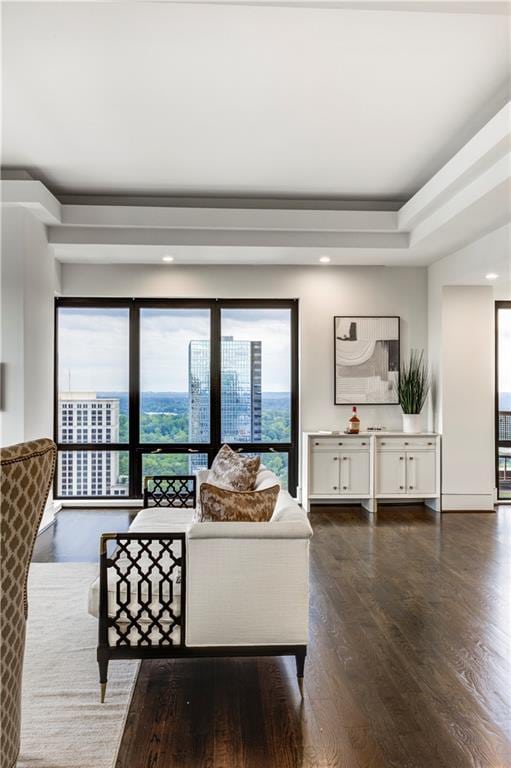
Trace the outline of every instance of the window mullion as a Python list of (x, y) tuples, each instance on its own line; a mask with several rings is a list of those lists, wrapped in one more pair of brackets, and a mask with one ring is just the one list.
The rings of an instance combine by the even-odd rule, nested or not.
[(140, 314), (139, 307), (133, 302), (130, 308), (129, 366), (129, 471), (129, 497), (141, 496), (142, 478), (142, 455), (136, 448), (140, 443)]
[(211, 464), (211, 458), (219, 448), (221, 443), (221, 309), (219, 301), (212, 302), (211, 310), (210, 373), (210, 442), (209, 451)]

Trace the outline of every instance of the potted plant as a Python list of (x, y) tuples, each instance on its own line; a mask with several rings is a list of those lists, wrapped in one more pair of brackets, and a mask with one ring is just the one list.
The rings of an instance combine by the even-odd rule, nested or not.
[(403, 413), (403, 432), (408, 433), (421, 432), (421, 412), (425, 403), (430, 387), (431, 381), (423, 350), (411, 350), (408, 362), (404, 363), (401, 368), (399, 388), (398, 390), (399, 400)]

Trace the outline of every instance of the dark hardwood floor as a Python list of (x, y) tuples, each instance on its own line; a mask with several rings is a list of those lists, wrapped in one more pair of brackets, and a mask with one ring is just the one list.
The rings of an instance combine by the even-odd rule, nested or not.
[(501, 507), (497, 514), (446, 514), (442, 518), (418, 506), (384, 508), (375, 524), (358, 508), (315, 507), (311, 515), (315, 535), (311, 547), (311, 622), (303, 701), (297, 688), (293, 658), (194, 660), (143, 662), (135, 690), (116, 768), (492, 768), (511, 768), (511, 507)]
[(100, 533), (126, 531), (137, 512), (137, 508), (114, 509), (66, 508), (57, 514), (52, 524), (37, 537), (32, 560), (36, 562), (98, 562), (99, 544)]

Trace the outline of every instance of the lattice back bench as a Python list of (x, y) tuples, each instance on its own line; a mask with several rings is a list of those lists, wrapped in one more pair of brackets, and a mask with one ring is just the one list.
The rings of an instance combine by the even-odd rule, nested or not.
[[(106, 533), (101, 536), (98, 612), (99, 625), (97, 654), (102, 703), (105, 697), (109, 660), (134, 659), (262, 656), (294, 655), (296, 660), (297, 677), (301, 688), (305, 663), (308, 614), (308, 548), (311, 531), (306, 515), (287, 494), (282, 516), (276, 523), (192, 523), (196, 478), (187, 476), (165, 488), (160, 481), (145, 484), (144, 502), (148, 505), (153, 501), (153, 507), (143, 509), (132, 524), (132, 529), (157, 519), (159, 528), (168, 527), (168, 531), (131, 530), (126, 533)], [(173, 530), (173, 509), (154, 509), (161, 506), (179, 508), (182, 531)], [(159, 503), (154, 502), (153, 493), (159, 497)], [(188, 644), (187, 627), (192, 637)]]

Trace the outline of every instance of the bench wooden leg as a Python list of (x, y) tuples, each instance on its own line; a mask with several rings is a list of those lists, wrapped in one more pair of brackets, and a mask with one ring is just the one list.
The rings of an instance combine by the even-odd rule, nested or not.
[(99, 679), (100, 681), (100, 702), (104, 703), (108, 678), (108, 659), (98, 652)]
[(297, 675), (298, 684), (303, 697), (303, 683), (304, 669), (306, 654), (306, 648), (304, 648), (295, 654)]

